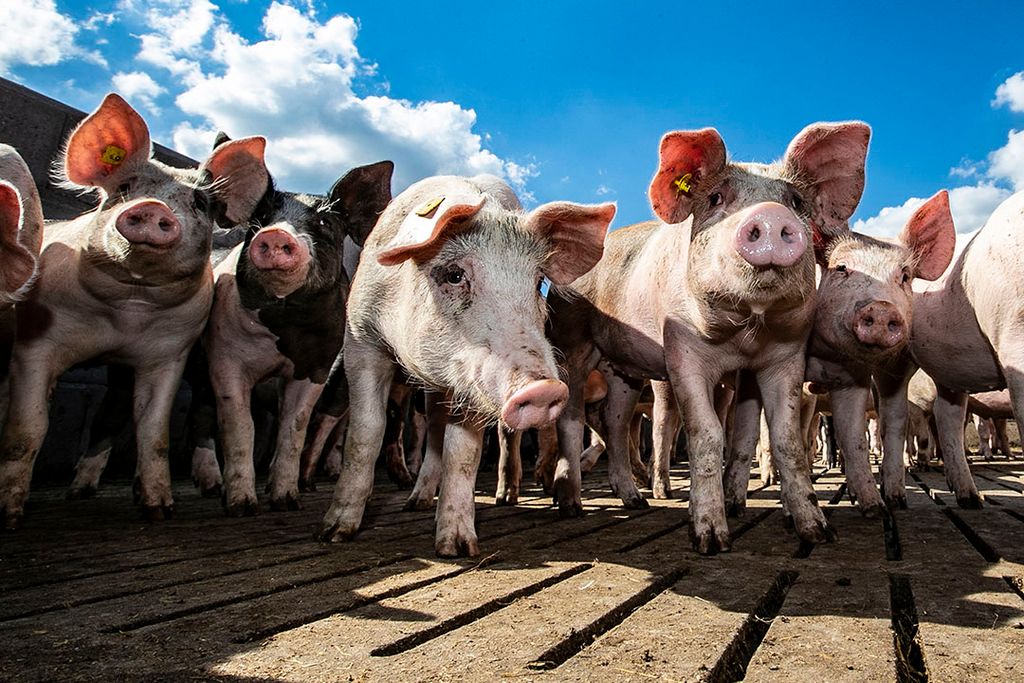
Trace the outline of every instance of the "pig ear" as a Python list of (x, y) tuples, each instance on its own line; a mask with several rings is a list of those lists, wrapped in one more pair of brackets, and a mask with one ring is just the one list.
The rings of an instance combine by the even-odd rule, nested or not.
[(201, 169), (210, 173), (212, 177), (212, 190), (226, 206), (225, 216), (234, 225), (247, 222), (260, 200), (270, 187), (271, 181), (264, 159), (266, 139), (258, 136), (229, 141), (217, 146)]
[(559, 285), (567, 285), (593, 268), (602, 257), (605, 236), (616, 211), (616, 205), (612, 203), (596, 205), (582, 205), (565, 202), (554, 202), (540, 206), (526, 215), (523, 222), (523, 227), (539, 236), (550, 244), (551, 250), (542, 269), (552, 282)]
[(11, 185), (0, 180), (0, 302), (8, 303), (20, 298), (19, 294), (32, 279), (36, 269), (36, 258), (18, 241), (22, 214), (19, 192)]
[(457, 194), (432, 199), (417, 207), (405, 218), (392, 242), (377, 257), (378, 263), (387, 266), (399, 264), (409, 259), (420, 262), (430, 259), (440, 251), (446, 241), (465, 228), (471, 220), (481, 209), (486, 201), (482, 195)]
[(692, 192), (701, 186), (702, 180), (714, 175), (724, 167), (726, 162), (726, 148), (718, 132), (711, 127), (695, 131), (677, 131), (668, 133), (661, 139), (659, 157), (659, 168), (650, 185), (649, 194), (651, 205), (656, 215), (666, 223), (677, 223), (686, 219), (692, 212)]
[(918, 209), (909, 220), (901, 232), (899, 241), (913, 253), (916, 259), (916, 263), (914, 276), (926, 280), (934, 280), (940, 277), (952, 260), (955, 247), (955, 226), (950, 212), (948, 194), (945, 190), (941, 190)]
[(149, 160), (151, 153), (151, 145), (148, 127), (140, 115), (119, 95), (112, 93), (107, 95), (97, 110), (84, 119), (69, 138), (65, 151), (64, 172), (68, 180), (77, 185), (102, 188), (108, 195), (112, 194), (134, 167)]
[(329, 195), (332, 205), (332, 211), (341, 215), (344, 219), (348, 236), (361, 247), (380, 216), (391, 200), (391, 182), (394, 165), (389, 159), (377, 163), (352, 169), (334, 184)]
[(231, 141), (231, 138), (223, 131), (217, 131), (213, 145), (211, 149), (215, 150), (216, 149), (225, 143)]
[(819, 231), (829, 235), (842, 231), (842, 227), (857, 207), (864, 189), (866, 157), (871, 131), (867, 124), (861, 122), (813, 123), (798, 134), (790, 144), (784, 158), (786, 176), (810, 188), (814, 194), (811, 200), (811, 209), (814, 216), (812, 227), (817, 235)]

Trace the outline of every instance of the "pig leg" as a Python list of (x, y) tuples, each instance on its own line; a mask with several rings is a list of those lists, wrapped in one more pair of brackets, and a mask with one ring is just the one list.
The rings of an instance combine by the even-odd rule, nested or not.
[(331, 433), (328, 441), (329, 445), (329, 449), (324, 465), (324, 473), (335, 482), (340, 475), (344, 444), (348, 429), (349, 417), (347, 410)]
[(800, 409), (804, 368), (803, 356), (799, 355), (795, 361), (784, 367), (772, 366), (758, 372), (757, 376), (769, 429), (772, 456), (779, 475), (784, 506), (792, 516), (797, 534), (802, 540), (812, 543), (836, 540), (836, 533), (828, 523), (819, 507), (811, 482), (800, 430)]
[(349, 386), (350, 402), (349, 425), (341, 471), (331, 504), (321, 524), (319, 536), (322, 541), (331, 542), (352, 539), (358, 531), (373, 485), (374, 464), (380, 451), (386, 427), (386, 414), (387, 402), (395, 369), (394, 363), (388, 355), (369, 345), (354, 340), (350, 334), (346, 334), (344, 360)]
[(605, 438), (608, 449), (608, 475), (612, 492), (620, 497), (626, 509), (638, 509), (648, 507), (648, 503), (638, 489), (633, 478), (631, 462), (631, 431), (640, 390), (630, 385), (627, 380), (613, 373), (608, 373), (604, 375), (608, 385), (608, 391), (602, 411), (602, 421), (606, 428)]
[(986, 461), (992, 461), (992, 432), (994, 431), (989, 420), (978, 415), (973, 415), (974, 423), (978, 434), (979, 442), (979, 454)]
[[(585, 353), (579, 350), (577, 358), (567, 358), (566, 366), (570, 369), (566, 379), (569, 390), (569, 397), (557, 421), (558, 454), (551, 486), (552, 495), (559, 508), (559, 514), (563, 517), (577, 517), (583, 514), (580, 457), (583, 450), (583, 432), (585, 424), (585, 411), (584, 388), (586, 379), (590, 371), (596, 366), (599, 359), (596, 351), (590, 350)], [(612, 466), (609, 462), (610, 473)]]
[(759, 477), (763, 486), (770, 486), (777, 483), (777, 474), (772, 456), (770, 435), (768, 425), (763, 411), (759, 416), (758, 439), (756, 450), (759, 472)]
[(324, 413), (316, 413), (312, 420), (312, 424), (309, 435), (300, 457), (299, 491), (316, 491), (315, 478), (316, 468), (330, 436), (341, 420), (341, 416), (335, 416)]
[(967, 394), (948, 390), (939, 386), (933, 409), (936, 421), (939, 439), (943, 452), (944, 468), (947, 484), (956, 496), (958, 505), (963, 508), (974, 509), (982, 507), (982, 500), (974, 482), (964, 451), (964, 432), (963, 427), (966, 416)]
[(650, 477), (647, 467), (643, 461), (642, 427), (644, 415), (637, 410), (629, 422), (629, 461), (633, 479), (636, 486), (650, 486)]
[(88, 449), (75, 466), (75, 476), (66, 494), (68, 500), (90, 498), (94, 496), (116, 440), (120, 446), (134, 435), (130, 419), (134, 379), (134, 374), (131, 369), (120, 366), (109, 366), (108, 371), (108, 388), (90, 428)]
[(48, 357), (21, 359), (16, 352), (12, 364), (11, 373), (9, 414), (0, 443), (0, 515), (6, 529), (12, 530), (18, 527), (24, 512), (24, 505), (28, 495), (34, 462), (45, 437), (48, 426), (48, 399), (61, 369)]
[(751, 459), (757, 448), (760, 435), (761, 414), (762, 410), (761, 399), (753, 377), (744, 376), (737, 388), (732, 436), (730, 441), (724, 476), (724, 491), (727, 516), (739, 517), (744, 516), (751, 468)]
[(412, 388), (403, 383), (398, 383), (392, 386), (388, 402), (388, 425), (385, 432), (384, 453), (386, 470), (390, 480), (402, 489), (413, 487), (414, 482), (406, 464), (404, 448), (404, 433), (406, 418), (411, 406)]
[(425, 398), (427, 423), (425, 451), (422, 464), (413, 490), (403, 507), (404, 511), (427, 510), (433, 507), (434, 499), (440, 485), (442, 474), (442, 455), (448, 419), (448, 413), (444, 396), (438, 393), (428, 393)]
[(652, 381), (651, 385), (654, 396), (653, 411), (653, 448), (652, 489), (654, 497), (658, 499), (671, 499), (670, 465), (681, 423), (681, 419), (676, 406), (671, 384), (663, 381)]
[(422, 462), (427, 430), (427, 420), (424, 408), (418, 405), (423, 398), (423, 390), (417, 390), (413, 396), (411, 424), (413, 431), (413, 450), (408, 456), (408, 467), (410, 474), (414, 477), (418, 475)]
[[(545, 493), (553, 495), (553, 486), (554, 472), (558, 456), (558, 447), (557, 426), (552, 424), (543, 426), (538, 428), (538, 452), (534, 470), (534, 477), (536, 482), (541, 485)], [(591, 469), (604, 449), (604, 441), (599, 437), (595, 437), (601, 448), (593, 457), (593, 461), (590, 465)]]
[[(604, 398), (596, 404), (585, 404), (586, 423), (591, 435), (591, 444), (581, 455), (580, 463), (581, 475), (587, 475), (596, 465), (600, 457), (606, 450), (606, 444), (603, 436), (607, 431), (602, 418), (602, 413), (605, 403)], [(557, 445), (557, 435), (553, 434), (551, 438), (553, 444)], [(548, 466), (553, 470), (554, 461), (552, 460)]]
[(240, 373), (216, 364), (211, 367), (216, 394), (218, 429), (220, 449), (224, 460), (224, 504), (227, 515), (234, 517), (258, 515), (259, 507), (255, 485), (254, 443), (255, 429), (251, 411), (251, 386), (243, 380)]
[(883, 501), (877, 489), (871, 469), (870, 456), (865, 427), (865, 413), (871, 399), (870, 388), (856, 386), (847, 388), (833, 389), (831, 395), (834, 422), (840, 449), (845, 453), (846, 479), (862, 515), (871, 518), (877, 517), (883, 513)]
[[(906, 509), (907, 505), (905, 486), (905, 470), (903, 459), (907, 429), (908, 403), (908, 384), (916, 368), (910, 367), (900, 376), (878, 374), (875, 378), (875, 384), (879, 394), (878, 409), (882, 443), (882, 497), (889, 508)], [(833, 424), (836, 419), (833, 413)]]
[(444, 433), (443, 470), (436, 514), (435, 551), (439, 557), (475, 556), (479, 553), (475, 523), (475, 480), (482, 452), (483, 430), (469, 420), (453, 421), (447, 425)]
[(518, 501), (518, 496), (522, 472), (522, 465), (520, 452), (522, 432), (508, 429), (503, 425), (499, 425), (499, 441), (500, 455), (498, 473), (498, 478), (495, 505), (515, 505)]
[(993, 420), (995, 431), (995, 437), (999, 447), (999, 451), (1009, 459), (1012, 457), (1007, 432), (1007, 423), (1006, 419), (997, 418)]
[(169, 432), (172, 404), (185, 367), (186, 359), (184, 355), (180, 360), (150, 368), (137, 368), (134, 397), (134, 416), (138, 457), (137, 472), (141, 505), (145, 516), (152, 520), (170, 517), (173, 512), (169, 458)]
[(296, 510), (301, 508), (299, 501), (299, 477), (300, 459), (310, 417), (325, 385), (307, 380), (289, 380), (284, 384), (279, 411), (280, 417), (275, 458), (272, 464), (267, 489), (270, 495), (270, 508), (275, 511)]

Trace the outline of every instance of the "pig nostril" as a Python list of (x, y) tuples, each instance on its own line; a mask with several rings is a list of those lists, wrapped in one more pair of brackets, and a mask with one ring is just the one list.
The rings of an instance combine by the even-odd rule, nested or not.
[(755, 242), (761, 237), (761, 232), (759, 226), (754, 226), (748, 234), (748, 242)]
[(892, 321), (888, 323), (888, 328), (890, 331), (895, 333), (901, 331), (901, 326), (898, 322)]
[(869, 316), (863, 319), (866, 326), (869, 327), (873, 326), (874, 322), (873, 318)]
[(292, 251), (292, 247), (289, 245), (285, 245), (283, 248), (284, 253), (287, 255), (291, 255)]
[(784, 226), (781, 232), (781, 237), (784, 243), (791, 243), (795, 241), (795, 236), (792, 230), (788, 226)]

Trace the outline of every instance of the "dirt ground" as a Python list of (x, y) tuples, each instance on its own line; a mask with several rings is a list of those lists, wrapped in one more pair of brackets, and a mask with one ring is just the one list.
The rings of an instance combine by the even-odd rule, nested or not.
[[(585, 479), (585, 517), (562, 521), (543, 493), (530, 484), (517, 507), (493, 506), (494, 474), (480, 474), (476, 518), (482, 556), (471, 560), (439, 560), (432, 551), (432, 512), (401, 512), (404, 496), (381, 473), (362, 534), (353, 542), (328, 546), (312, 541), (312, 533), (330, 500), (331, 484), (303, 497), (304, 510), (242, 519), (223, 518), (219, 500), (202, 500), (187, 481), (178, 484), (176, 518), (158, 525), (139, 522), (127, 483), (107, 484), (95, 500), (66, 502), (60, 489), (35, 490), (23, 529), (0, 538), (0, 679), (21, 681), (206, 680), (245, 681), (802, 681), (1024, 681), (1024, 461), (999, 458), (993, 463), (974, 462), (974, 474), (988, 504), (981, 510), (959, 510), (938, 471), (907, 476), (909, 507), (886, 520), (862, 518), (847, 498), (841, 472), (816, 470), (815, 490), (841, 539), (817, 548), (803, 546), (783, 527), (777, 487), (759, 488), (754, 479), (748, 514), (733, 522), (734, 552), (705, 559), (689, 549), (685, 500), (651, 501), (650, 509), (624, 511), (611, 496), (603, 470)], [(672, 469), (676, 491), (687, 491), (685, 465)]]

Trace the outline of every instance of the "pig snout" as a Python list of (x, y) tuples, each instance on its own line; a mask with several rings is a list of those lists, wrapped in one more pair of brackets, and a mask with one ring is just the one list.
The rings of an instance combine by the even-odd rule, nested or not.
[(501, 415), (502, 421), (512, 429), (521, 430), (540, 426), (554, 421), (560, 414), (568, 397), (568, 387), (561, 381), (548, 379), (531, 382), (514, 393), (505, 402)]
[(291, 271), (302, 265), (309, 257), (309, 251), (289, 232), (280, 228), (264, 228), (254, 238), (250, 246), (249, 252), (252, 263), (261, 270), (280, 270)]
[(863, 343), (888, 349), (896, 346), (904, 342), (906, 337), (906, 325), (903, 317), (895, 306), (891, 303), (883, 301), (875, 301), (865, 305), (859, 309), (855, 316), (854, 327), (855, 334), (859, 341)]
[(144, 244), (157, 247), (169, 247), (181, 239), (181, 226), (174, 214), (165, 203), (155, 200), (147, 200), (132, 205), (124, 209), (116, 218), (115, 226), (118, 232), (133, 244)]
[(750, 264), (756, 267), (768, 267), (772, 266), (789, 267), (797, 263), (806, 250), (807, 242), (803, 225), (790, 209), (773, 202), (764, 202), (749, 208), (741, 220), (735, 234), (735, 247), (740, 256)]

